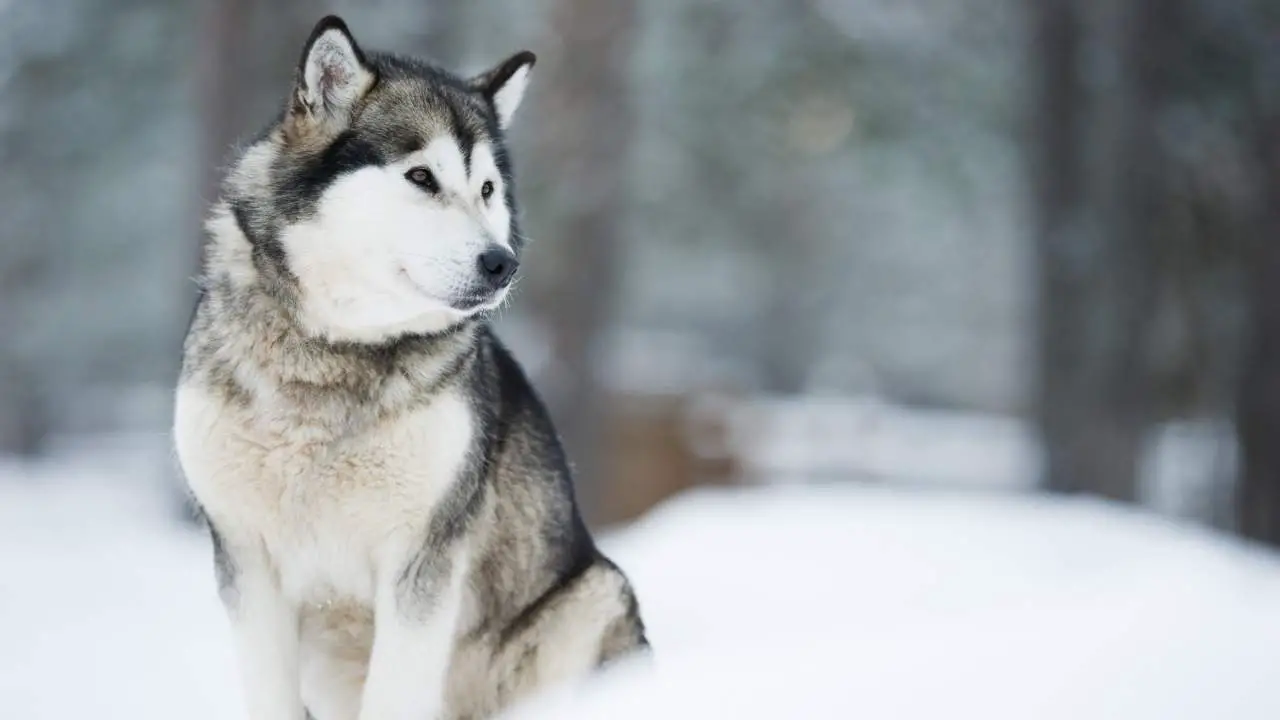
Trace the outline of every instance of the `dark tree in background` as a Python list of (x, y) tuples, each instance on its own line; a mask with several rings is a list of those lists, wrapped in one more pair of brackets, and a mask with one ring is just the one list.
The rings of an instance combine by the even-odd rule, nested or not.
[(1273, 3), (1254, 2), (1255, 15), (1249, 19), (1246, 47), (1254, 51), (1250, 125), (1259, 189), (1256, 198), (1255, 229), (1247, 288), (1250, 318), (1236, 418), (1243, 459), (1236, 499), (1236, 519), (1239, 531), (1247, 537), (1280, 547), (1280, 9)]
[(203, 219), (207, 204), (216, 197), (224, 163), (245, 119), (237, 107), (243, 104), (246, 87), (242, 59), (248, 49), (242, 41), (249, 17), (252, 0), (219, 0), (204, 3), (202, 8), (198, 82), (195, 92), (201, 123), (202, 161), (201, 201), (197, 219)]
[(1157, 72), (1163, 53), (1158, 25), (1162, 13), (1160, 0), (1129, 0), (1097, 5), (1081, 0), (1041, 0), (1034, 9), (1034, 52), (1037, 56), (1037, 103), (1032, 153), (1039, 288), (1038, 342), (1039, 366), (1036, 408), (1045, 443), (1048, 489), (1061, 492), (1091, 492), (1114, 499), (1137, 500), (1137, 464), (1152, 405), (1146, 339), (1155, 297), (1153, 221), (1158, 165), (1152, 109), (1159, 88)]
[[(199, 194), (193, 214), (192, 225), (197, 241), (193, 244), (194, 276), (200, 272), (199, 249), (203, 242), (203, 222), (210, 204), (216, 199), (225, 163), (232, 147), (248, 118), (242, 116), (247, 90), (243, 69), (243, 54), (250, 50), (243, 42), (253, 0), (219, 0), (204, 2), (201, 7), (201, 29), (195, 96), (199, 110), (201, 151)], [(192, 290), (194, 303), (195, 286)]]
[(601, 455), (608, 404), (600, 373), (601, 349), (621, 277), (619, 264), (626, 197), (625, 181), (634, 110), (630, 104), (627, 78), (637, 11), (633, 0), (558, 0), (552, 21), (558, 35), (555, 52), (542, 54), (545, 66), (534, 72), (547, 129), (539, 147), (541, 166), (555, 177), (550, 206), (560, 215), (555, 241), (565, 261), (554, 269), (549, 280), (530, 289), (530, 304), (549, 327), (553, 363), (546, 377), (548, 401), (576, 472), (578, 492), (589, 520), (596, 512), (605, 470)]
[(1273, 107), (1258, 135), (1259, 155), (1265, 167), (1264, 210), (1259, 219), (1262, 241), (1259, 246), (1249, 284), (1252, 323), (1246, 352), (1237, 419), (1243, 462), (1237, 495), (1237, 520), (1240, 532), (1247, 537), (1280, 546), (1280, 115)]
[(1249, 538), (1280, 544), (1280, 6), (1261, 0), (1129, 0), (1101, 5), (1080, 0), (1042, 0), (1034, 5), (1033, 44), (1037, 91), (1031, 156), (1039, 284), (1037, 413), (1046, 447), (1048, 489), (1063, 492), (1088, 492), (1123, 500), (1138, 500), (1138, 467), (1148, 430), (1155, 421), (1224, 417), (1233, 413), (1243, 461), (1235, 488), (1235, 528)]

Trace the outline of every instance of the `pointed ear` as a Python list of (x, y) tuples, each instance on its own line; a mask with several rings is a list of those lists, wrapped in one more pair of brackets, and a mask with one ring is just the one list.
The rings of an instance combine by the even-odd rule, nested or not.
[(474, 89), (485, 97), (493, 107), (501, 127), (507, 128), (522, 99), (529, 80), (530, 73), (536, 62), (536, 57), (532, 52), (523, 51), (509, 58), (494, 68), (472, 79), (471, 84)]
[(295, 85), (291, 113), (298, 120), (307, 120), (328, 127), (344, 125), (349, 119), (352, 108), (373, 86), (376, 76), (343, 20), (336, 16), (331, 15), (323, 18), (316, 25), (306, 43), (295, 76)]

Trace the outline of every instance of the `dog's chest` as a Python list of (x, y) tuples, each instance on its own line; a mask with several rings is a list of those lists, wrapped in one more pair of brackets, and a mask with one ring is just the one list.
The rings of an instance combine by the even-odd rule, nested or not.
[(233, 407), (199, 387), (185, 386), (178, 392), (175, 428), (178, 453), (193, 493), (229, 542), (261, 543), (269, 554), (287, 594), (304, 601), (339, 596), (370, 600), (381, 561), (399, 553), (397, 547), (421, 532), (436, 505), (465, 464), (472, 437), (472, 414), (462, 397), (447, 394), (408, 414), (349, 434), (334, 437), (289, 414)]

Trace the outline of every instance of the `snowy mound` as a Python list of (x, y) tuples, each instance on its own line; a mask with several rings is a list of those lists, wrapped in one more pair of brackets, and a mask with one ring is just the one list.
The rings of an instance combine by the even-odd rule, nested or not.
[(636, 583), (656, 651), (652, 662), (619, 668), (578, 692), (559, 692), (510, 715), (521, 720), (608, 718), (803, 718), (1160, 719), (1280, 719), (1280, 565), (1276, 559), (1217, 536), (1096, 502), (906, 494), (862, 489), (789, 488), (730, 495), (708, 492), (687, 496), (606, 544)]

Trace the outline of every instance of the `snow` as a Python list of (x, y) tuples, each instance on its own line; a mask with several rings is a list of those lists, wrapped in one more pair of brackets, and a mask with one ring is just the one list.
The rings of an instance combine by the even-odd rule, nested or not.
[[(602, 541), (636, 584), (656, 652), (652, 662), (623, 664), (579, 689), (562, 689), (510, 714), (520, 720), (595, 718), (906, 718), (1198, 720), (1273, 720), (1280, 716), (1280, 558), (1220, 535), (1100, 502), (1055, 500), (1032, 496), (834, 484), (773, 486), (690, 492)], [(0, 717), (30, 720), (100, 718), (213, 720), (242, 717), (224, 617), (216, 599), (209, 548), (203, 535), (173, 524), (163, 501), (129, 490), (132, 472), (103, 472), (85, 465), (0, 469)]]
[(190, 720), (242, 718), (224, 615), (216, 594), (210, 549), (204, 536), (172, 524), (172, 510), (138, 492), (136, 478), (114, 473), (104, 477), (82, 473), (82, 468), (23, 470), (11, 467), (0, 472), (0, 699), (0, 717), (27, 720), (66, 720), (89, 717), (143, 720), (177, 718)]
[(814, 718), (1122, 718), (1126, 719), (1280, 718), (1274, 671), (1280, 664), (1280, 564), (1275, 557), (1212, 534), (1098, 502), (830, 486), (804, 488), (788, 486), (733, 494), (710, 490), (688, 495), (607, 544), (637, 585), (657, 653), (655, 663), (619, 669), (577, 695), (559, 695), (515, 718)]
[(912, 483), (981, 489), (1029, 489), (1040, 473), (1041, 459), (1033, 430), (1019, 419), (980, 412), (905, 407), (873, 397), (816, 396), (803, 398), (758, 396), (732, 401), (704, 400), (699, 412), (728, 418), (729, 452), (745, 464), (747, 473), (773, 482), (786, 477), (840, 476), (892, 482), (905, 480)]
[[(757, 396), (739, 399), (704, 397), (694, 407), (692, 415), (706, 427), (724, 418), (728, 437), (707, 439), (704, 455), (736, 457), (748, 477), (770, 484), (828, 478), (853, 478), (887, 484), (982, 490), (1031, 491), (1042, 472), (1042, 452), (1035, 429), (1023, 419), (978, 411), (908, 407), (872, 396), (833, 396), (781, 397)], [(1187, 518), (1217, 518), (1237, 467), (1235, 429), (1228, 423), (1204, 420), (1155, 423), (1150, 429), (1140, 456), (1140, 493), (1145, 505), (1166, 514)]]

